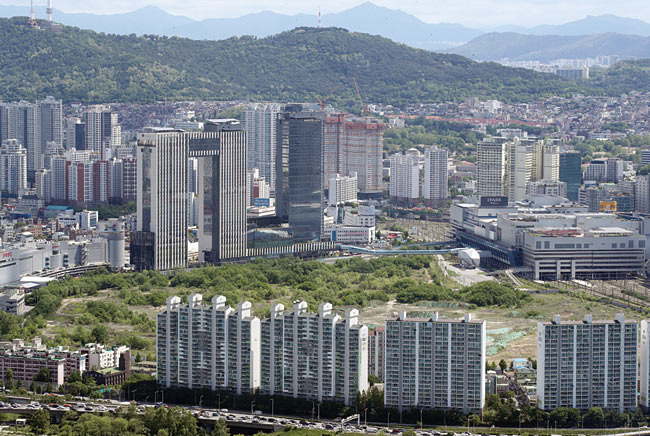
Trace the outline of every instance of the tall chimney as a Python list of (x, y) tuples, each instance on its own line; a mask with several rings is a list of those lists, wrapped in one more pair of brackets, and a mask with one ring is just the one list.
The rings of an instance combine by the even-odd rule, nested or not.
[(52, 0), (48, 0), (47, 14), (49, 23), (52, 23), (53, 10), (52, 5)]

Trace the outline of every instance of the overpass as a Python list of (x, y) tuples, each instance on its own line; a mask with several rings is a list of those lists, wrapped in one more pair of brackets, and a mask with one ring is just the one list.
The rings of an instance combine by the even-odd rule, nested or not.
[(463, 248), (453, 248), (431, 249), (418, 250), (414, 249), (376, 249), (347, 245), (339, 245), (337, 249), (344, 251), (349, 251), (350, 253), (361, 254), (367, 254), (380, 256), (387, 255), (433, 255), (455, 253)]

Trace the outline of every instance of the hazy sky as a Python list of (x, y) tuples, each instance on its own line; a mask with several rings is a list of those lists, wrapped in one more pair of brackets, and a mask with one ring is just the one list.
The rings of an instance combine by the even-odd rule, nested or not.
[[(650, 1), (644, 0), (442, 0), (372, 0), (376, 4), (394, 9), (401, 9), (429, 23), (451, 22), (486, 28), (507, 24), (531, 25), (542, 24), (557, 24), (581, 18), (587, 15), (598, 15), (608, 13), (650, 21)], [(268, 10), (288, 14), (307, 13), (316, 14), (320, 5), (322, 13), (338, 12), (360, 4), (363, 0), (285, 0), (279, 1), (251, 0), (82, 0), (53, 0), (54, 7), (65, 12), (87, 12), (104, 13), (127, 12), (146, 5), (156, 5), (173, 14), (189, 16), (196, 19), (226, 17), (234, 17), (263, 10)], [(29, 0), (0, 0), (0, 4), (11, 5), (29, 5)], [(47, 0), (35, 0), (36, 5), (44, 5)]]

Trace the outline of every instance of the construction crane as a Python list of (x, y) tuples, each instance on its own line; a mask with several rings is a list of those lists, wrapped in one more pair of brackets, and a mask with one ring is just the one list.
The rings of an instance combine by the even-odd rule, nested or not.
[(362, 111), (362, 116), (366, 116), (369, 115), (369, 109), (367, 105), (364, 105), (363, 101), (358, 84), (357, 80), (353, 76), (353, 79), (356, 91), (361, 105)]
[(327, 96), (323, 98), (319, 99), (320, 107), (321, 105), (321, 110), (324, 110), (328, 99), (333, 96), (334, 92), (339, 88), (339, 85), (336, 85), (336, 86), (332, 88)]

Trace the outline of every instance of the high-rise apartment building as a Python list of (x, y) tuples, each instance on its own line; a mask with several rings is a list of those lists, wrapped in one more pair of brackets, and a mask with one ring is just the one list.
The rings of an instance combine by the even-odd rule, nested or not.
[(566, 407), (587, 410), (593, 407), (616, 410), (620, 412), (637, 409), (637, 370), (638, 326), (636, 322), (625, 320), (624, 314), (618, 314), (615, 320), (603, 321), (593, 321), (591, 316), (587, 315), (583, 321), (562, 321), (559, 315), (554, 316), (552, 322), (538, 323), (537, 360), (537, 389), (538, 407), (544, 410), (552, 410), (562, 407)]
[(276, 208), (277, 216), (288, 221), (294, 241), (299, 242), (315, 241), (319, 240), (323, 232), (324, 174), (323, 169), (324, 141), (324, 126), (325, 116), (323, 112), (306, 111), (300, 103), (285, 106), (285, 112), (278, 115), (276, 130), (277, 139), (276, 166)]
[(533, 154), (530, 146), (516, 139), (507, 143), (507, 163), (508, 167), (507, 171), (508, 181), (508, 197), (509, 201), (514, 202), (523, 200), (526, 194), (527, 183), (532, 179), (533, 167)]
[(507, 185), (508, 182), (506, 178), (507, 147), (505, 138), (491, 138), (491, 140), (479, 142), (477, 146), (477, 195), (480, 197), (489, 196), (504, 196), (508, 194)]
[(222, 296), (214, 296), (210, 306), (203, 305), (201, 294), (193, 294), (188, 297), (188, 304), (182, 305), (179, 297), (168, 297), (167, 308), (157, 316), (156, 342), (158, 383), (162, 386), (195, 389), (230, 390), (238, 394), (251, 393), (259, 387), (260, 345), (260, 322), (258, 318), (251, 316), (251, 304), (247, 302), (240, 303), (237, 310), (226, 305), (226, 298)]
[(328, 191), (329, 205), (333, 206), (345, 204), (347, 202), (357, 202), (357, 178), (356, 173), (353, 173), (349, 176), (341, 176), (340, 174), (336, 174), (329, 179), (329, 187)]
[(262, 353), (261, 362), (261, 391), (269, 395), (281, 395), (313, 401), (338, 401), (351, 406), (356, 399), (357, 393), (365, 391), (368, 387), (368, 332), (366, 327), (359, 324), (357, 309), (347, 309), (345, 319), (332, 313), (332, 305), (328, 303), (321, 303), (318, 313), (308, 313), (306, 302), (296, 302), (291, 313), (285, 313), (283, 304), (274, 304), (271, 308), (271, 317), (262, 321), (261, 332)]
[(640, 151), (641, 155), (641, 166), (643, 166), (650, 165), (650, 149), (644, 149)]
[(6, 139), (15, 139), (27, 150), (27, 160), (28, 182), (32, 177), (36, 170), (39, 154), (41, 142), (40, 135), (41, 132), (39, 120), (39, 112), (36, 105), (26, 102), (20, 102), (18, 103), (11, 103), (6, 106), (7, 128)]
[(635, 212), (650, 213), (650, 175), (637, 175), (634, 184)]
[(639, 356), (640, 360), (639, 371), (640, 388), (639, 403), (643, 408), (648, 408), (650, 405), (650, 320), (642, 320), (640, 324), (640, 335)]
[(580, 187), (582, 183), (582, 170), (581, 166), (582, 162), (582, 158), (580, 152), (562, 152), (559, 156), (559, 180), (567, 184), (567, 198), (575, 202), (578, 201)]
[(343, 150), (346, 133), (346, 127), (347, 119), (345, 114), (340, 113), (338, 114), (330, 115), (325, 118), (324, 131), (324, 161), (323, 168), (325, 180), (328, 180), (338, 174), (343, 174)]
[(432, 206), (441, 206), (449, 197), (449, 190), (448, 186), (449, 182), (448, 167), (448, 151), (437, 147), (433, 147), (425, 150), (424, 163), (424, 179), (422, 193), (426, 204)]
[(275, 195), (275, 167), (276, 145), (276, 123), (277, 115), (281, 112), (282, 108), (281, 104), (271, 103), (258, 103), (251, 104), (243, 111), (243, 125), (247, 138), (247, 170), (251, 170), (255, 168), (259, 169), (260, 177), (264, 178), (270, 185), (272, 195)]
[(84, 126), (85, 139), (84, 144), (84, 150), (91, 150), (99, 154), (102, 159), (106, 158), (105, 153), (106, 148), (117, 147), (121, 144), (121, 127), (118, 122), (118, 115), (103, 106), (96, 106), (85, 111), (82, 116), (82, 123)]
[(401, 313), (399, 316), (386, 322), (384, 399), (386, 407), (395, 408), (399, 410), (418, 409), (455, 409), (465, 413), (482, 411), (485, 400), (486, 325), (484, 321), (473, 320), (469, 314), (462, 320), (439, 319), (436, 313), (429, 319), (411, 319), (406, 317), (406, 313)]
[(0, 149), (0, 190), (1, 190), (13, 195), (21, 195), (27, 190), (27, 152), (15, 138), (2, 141), (2, 149)]
[(390, 200), (392, 203), (410, 206), (417, 204), (419, 200), (420, 170), (418, 157), (413, 155), (397, 153), (390, 156), (390, 185), (389, 190)]
[(368, 337), (368, 356), (369, 354), (368, 363), (368, 374), (376, 377), (380, 382), (384, 382), (385, 370), (385, 327), (382, 326), (369, 330)]
[(63, 147), (64, 134), (63, 125), (63, 109), (61, 100), (57, 100), (53, 97), (49, 96), (43, 100), (37, 101), (37, 108), (40, 133), (39, 132), (40, 143), (38, 149), (38, 155), (35, 159), (35, 171), (44, 167), (41, 161), (41, 157), (45, 152), (49, 143), (53, 143), (58, 147)]
[(345, 123), (345, 128), (343, 144), (341, 150), (341, 169), (340, 173), (346, 176), (356, 173), (359, 194), (380, 195), (383, 189), (382, 164), (384, 132), (386, 125), (368, 117), (360, 119), (354, 119)]
[(332, 116), (328, 116), (325, 121), (324, 166), (325, 179), (328, 180), (336, 174), (347, 176), (357, 173), (358, 192), (364, 195), (376, 195), (381, 193), (383, 189), (382, 167), (383, 145), (383, 135), (386, 125), (370, 117), (349, 119), (343, 114), (339, 114)]

